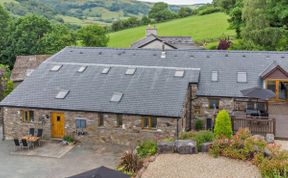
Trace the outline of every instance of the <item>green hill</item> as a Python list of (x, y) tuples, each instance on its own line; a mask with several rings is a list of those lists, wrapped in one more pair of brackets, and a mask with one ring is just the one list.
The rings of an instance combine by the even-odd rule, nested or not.
[[(202, 16), (193, 16), (185, 18), (175, 20), (163, 23), (155, 24), (158, 29), (158, 34), (162, 36), (192, 36), (194, 41), (200, 43), (204, 41), (204, 40), (210, 42), (208, 45), (214, 45), (217, 40), (224, 35), (235, 36), (234, 30), (229, 30), (229, 23), (227, 22), (228, 16), (223, 13), (215, 13), (211, 14)], [(146, 26), (138, 27), (116, 32), (110, 34), (110, 38), (109, 47), (128, 47), (134, 42), (140, 39), (145, 37), (145, 32)]]

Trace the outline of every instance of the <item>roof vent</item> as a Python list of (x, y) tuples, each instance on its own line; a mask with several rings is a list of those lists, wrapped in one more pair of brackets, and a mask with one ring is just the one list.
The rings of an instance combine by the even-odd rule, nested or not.
[(286, 56), (281, 56), (282, 59), (286, 58), (284, 57)]
[(60, 90), (58, 94), (57, 94), (55, 98), (58, 99), (65, 99), (68, 94), (69, 94), (70, 90), (61, 90), (61, 92)]
[(210, 56), (208, 55), (205, 57), (210, 58)]
[(157, 56), (158, 55), (154, 53), (153, 56)]
[(196, 57), (194, 55), (190, 55), (191, 60), (192, 59)]
[(70, 50), (70, 52), (73, 52), (73, 50)]
[(78, 53), (83, 54), (83, 52), (81, 51)]
[(128, 75), (132, 75), (136, 72), (136, 68), (129, 68), (127, 69), (125, 74)]
[(180, 78), (184, 77), (185, 71), (183, 70), (176, 70), (174, 76), (175, 77), (179, 77)]
[(244, 58), (247, 56), (244, 54), (241, 56)]
[(83, 73), (87, 68), (87, 66), (81, 66), (78, 70), (79, 73)]
[(229, 57), (229, 55), (227, 54), (225, 54), (225, 57)]
[(110, 100), (112, 102), (120, 102), (123, 96), (123, 93), (118, 92), (114, 92)]
[(102, 52), (101, 51), (97, 54), (102, 55)]
[(57, 65), (53, 66), (50, 70), (51, 71), (59, 71), (62, 66), (63, 65)]
[(105, 67), (102, 71), (101, 73), (104, 74), (108, 74), (111, 68), (112, 67)]
[(266, 59), (269, 59), (271, 57), (268, 55), (267, 54)]

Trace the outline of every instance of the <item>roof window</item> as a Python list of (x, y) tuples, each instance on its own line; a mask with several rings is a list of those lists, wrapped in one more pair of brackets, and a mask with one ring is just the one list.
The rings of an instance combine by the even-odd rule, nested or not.
[(123, 96), (123, 93), (118, 92), (114, 92), (112, 96), (110, 101), (113, 102), (120, 102)]
[(102, 71), (101, 73), (104, 74), (108, 74), (109, 72), (111, 67), (105, 67)]
[(185, 71), (183, 70), (176, 70), (174, 76), (175, 77), (179, 77), (180, 78), (184, 77)]
[(59, 91), (60, 92), (56, 95), (56, 99), (65, 99), (68, 94), (69, 94), (70, 90), (63, 90)]
[(78, 70), (79, 73), (83, 73), (87, 68), (87, 66), (81, 66)]
[(127, 69), (125, 74), (128, 75), (134, 75), (136, 71), (136, 68), (129, 68)]
[(53, 66), (50, 70), (51, 71), (59, 71), (62, 66), (63, 65), (57, 65)]
[(242, 83), (246, 83), (247, 81), (247, 73), (245, 72), (237, 72), (237, 82)]
[(218, 71), (212, 71), (211, 76), (211, 81), (216, 82), (218, 81)]

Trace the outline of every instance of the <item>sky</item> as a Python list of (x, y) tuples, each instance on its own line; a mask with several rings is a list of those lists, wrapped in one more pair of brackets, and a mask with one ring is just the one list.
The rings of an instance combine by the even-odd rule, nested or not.
[(211, 0), (140, 0), (138, 1), (154, 2), (165, 2), (169, 4), (184, 5), (189, 5), (201, 3), (210, 3), (213, 1)]

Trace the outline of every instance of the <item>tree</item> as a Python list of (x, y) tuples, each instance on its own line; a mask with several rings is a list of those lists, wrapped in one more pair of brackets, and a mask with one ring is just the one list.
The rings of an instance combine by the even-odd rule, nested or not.
[(46, 18), (35, 15), (26, 15), (28, 16), (21, 17), (15, 20), (10, 24), (8, 29), (10, 34), (7, 38), (7, 42), (4, 50), (3, 51), (3, 56), (0, 61), (2, 64), (6, 64), (12, 67), (17, 55), (31, 55), (40, 54), (43, 50), (44, 46), (40, 43), (43, 36), (51, 30), (51, 26), (50, 22)]
[(232, 128), (231, 119), (228, 112), (224, 110), (221, 110), (218, 114), (216, 118), (214, 130), (214, 133), (216, 137), (222, 137), (224, 136), (228, 138), (231, 138), (233, 133)]
[(82, 27), (78, 32), (78, 34), (79, 38), (84, 46), (92, 46), (103, 47), (107, 46), (109, 39), (109, 38), (107, 35), (107, 29), (96, 24), (92, 25), (90, 25)]
[(190, 8), (186, 7), (181, 7), (178, 13), (179, 17), (186, 17), (191, 15), (192, 14), (192, 10)]
[(8, 30), (8, 26), (10, 21), (10, 17), (7, 11), (5, 11), (3, 7), (0, 4), (0, 30), (1, 28), (0, 33), (0, 59), (1, 61), (2, 51), (3, 49), (4, 51), (6, 40), (7, 42)]
[(41, 53), (46, 54), (52, 54), (57, 52), (67, 46), (71, 46), (76, 44), (76, 38), (74, 34), (65, 26), (64, 25), (54, 24), (56, 25), (52, 25), (52, 29), (51, 32), (45, 34), (41, 40), (40, 45), (41, 46), (43, 46), (43, 51), (42, 49)]
[(155, 19), (157, 23), (158, 22), (161, 22), (166, 20), (171, 19), (176, 17), (176, 14), (169, 10), (168, 4), (161, 2), (157, 3), (156, 2), (150, 11), (149, 14), (149, 18), (151, 19)]

